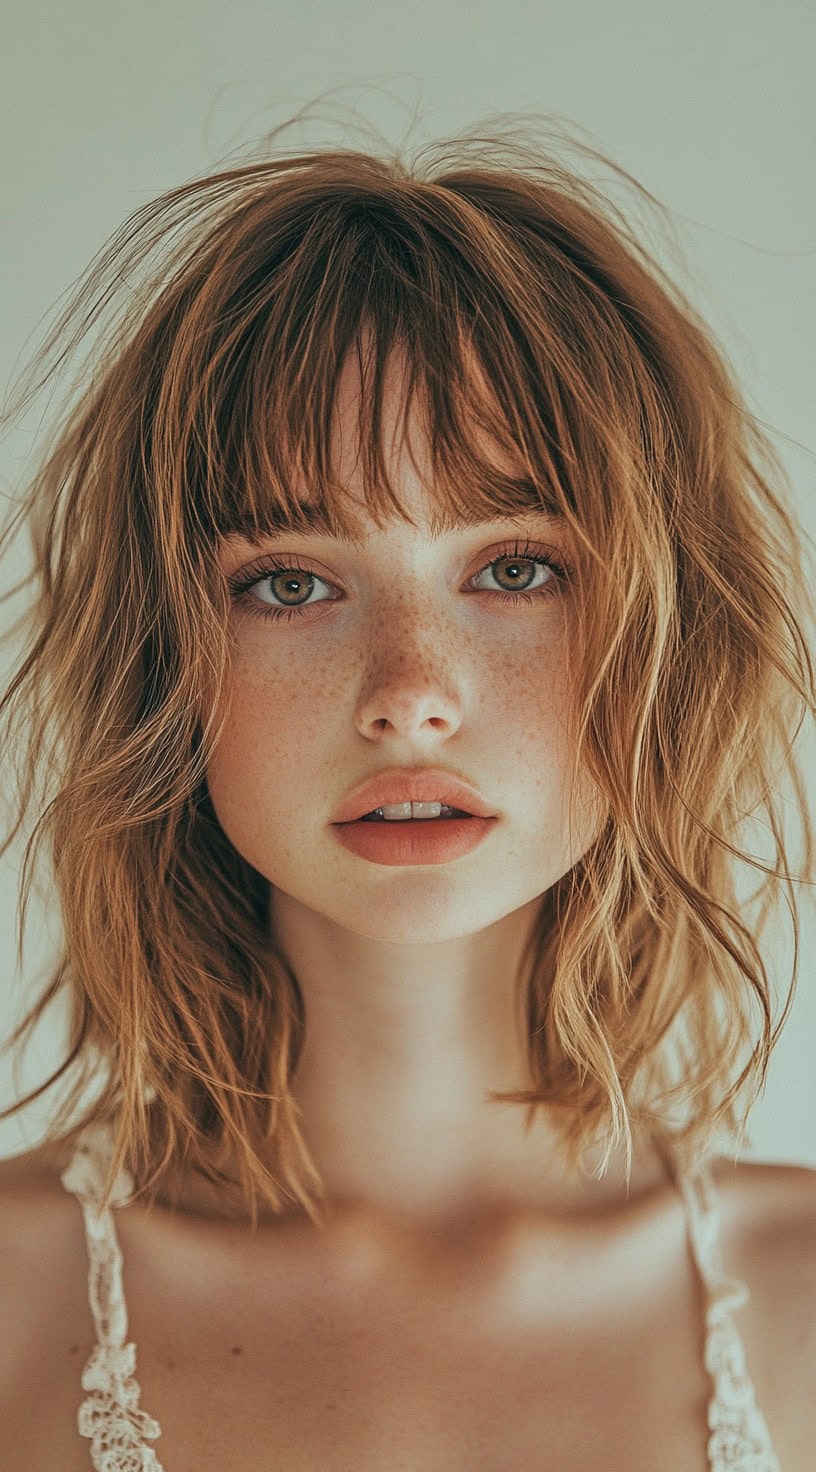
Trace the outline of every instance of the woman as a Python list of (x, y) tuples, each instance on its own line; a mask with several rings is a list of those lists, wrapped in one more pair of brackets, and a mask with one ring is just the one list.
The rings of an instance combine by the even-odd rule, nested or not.
[(60, 989), (70, 997), (73, 1089), (40, 1147), (4, 1164), (2, 1426), (20, 1465), (124, 1472), (296, 1469), (558, 1469), (805, 1469), (816, 1371), (816, 1171), (803, 1167), (731, 1163), (713, 1143), (739, 1144), (738, 1102), (761, 1087), (773, 1043), (769, 981), (734, 888), (742, 821), (764, 808), (777, 843), (760, 894), (790, 880), (775, 783), (782, 764), (795, 780), (811, 874), (813, 831), (791, 745), (798, 710), (816, 707), (797, 528), (775, 464), (708, 329), (604, 195), (537, 141), (526, 148), (474, 138), (422, 165), (348, 150), (268, 156), (177, 188), (135, 216), (85, 282), (42, 359), (83, 314), (72, 348), (121, 280), (128, 289), (21, 508), (33, 526), (38, 591), (29, 653), (0, 706), (10, 721), (28, 699), (21, 814), (35, 801), (37, 773), (59, 774), (32, 841), (49, 838), (65, 934), (61, 964), (27, 1026)]

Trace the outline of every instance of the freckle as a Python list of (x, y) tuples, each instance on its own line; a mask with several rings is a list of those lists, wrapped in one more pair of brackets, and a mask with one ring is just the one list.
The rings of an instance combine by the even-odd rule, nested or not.
[(71, 1345), (69, 1352), (71, 1355), (75, 1355), (78, 1351), (79, 1347), (78, 1345)]
[(240, 1355), (242, 1352), (242, 1348), (239, 1346), (234, 1346), (231, 1351), (233, 1355)]

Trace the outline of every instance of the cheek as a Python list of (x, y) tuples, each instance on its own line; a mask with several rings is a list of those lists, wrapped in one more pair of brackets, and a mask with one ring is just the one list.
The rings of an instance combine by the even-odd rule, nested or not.
[(295, 809), (300, 781), (306, 779), (308, 742), (304, 732), (315, 718), (307, 700), (278, 680), (235, 670), (224, 705), (226, 716), (222, 732), (207, 764), (207, 786), (220, 824), (234, 845), (246, 858), (255, 850), (264, 832), (269, 835), (269, 821), (288, 821), (288, 815), (280, 810), (282, 796)]
[(559, 650), (552, 648), (542, 653), (539, 647), (526, 648), (522, 645), (495, 663), (493, 670), (487, 669), (481, 692), (488, 728), (494, 732), (497, 750), (506, 752), (525, 773), (534, 773), (542, 783), (553, 777), (557, 782), (569, 759), (571, 713), (569, 692), (563, 656)]
[(295, 857), (306, 805), (314, 815), (315, 794), (325, 793), (327, 805), (336, 797), (338, 749), (337, 730), (330, 714), (341, 706), (347, 684), (336, 667), (305, 673), (303, 660), (272, 668), (238, 650), (219, 713), (224, 720), (223, 730), (207, 764), (207, 786), (219, 823), (237, 851), (269, 878), (270, 855)]
[(571, 795), (572, 763), (575, 746), (575, 693), (570, 676), (571, 666), (566, 646), (553, 643), (543, 653), (539, 647), (507, 661), (495, 673), (489, 720), (493, 749), (505, 753), (504, 762), (516, 775), (532, 831), (552, 854), (562, 851), (568, 863), (574, 863), (600, 835), (607, 812), (599, 791), (586, 774), (579, 778), (576, 792)]

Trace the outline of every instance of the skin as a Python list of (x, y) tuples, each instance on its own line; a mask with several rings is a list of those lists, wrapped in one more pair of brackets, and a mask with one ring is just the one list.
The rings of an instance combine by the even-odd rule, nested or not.
[[(358, 368), (349, 357), (335, 408), (337, 472), (353, 492), (366, 535), (358, 548), (317, 534), (286, 534), (254, 544), (233, 537), (221, 547), (220, 566), (229, 578), (266, 551), (304, 559), (321, 576), (304, 617), (272, 622), (233, 604), (234, 638), (225, 727), (207, 775), (217, 817), (234, 847), (271, 883), (270, 920), (303, 989), (308, 1035), (292, 1090), (302, 1113), (302, 1132), (333, 1206), (418, 1230), (452, 1224), (484, 1209), (557, 1208), (626, 1192), (622, 1160), (614, 1158), (603, 1181), (575, 1179), (556, 1153), (553, 1127), (542, 1110), (525, 1138), (523, 1107), (491, 1103), (486, 1092), (530, 1084), (522, 1025), (514, 1016), (514, 974), (542, 895), (577, 862), (597, 834), (600, 814), (588, 785), (580, 795), (572, 833), (567, 820), (571, 692), (568, 592), (510, 605), (494, 572), (478, 575), (507, 539), (530, 537), (538, 551), (575, 558), (566, 530), (542, 512), (430, 538), (429, 461), (421, 421), (408, 419), (409, 448), (396, 432), (404, 382), (400, 360), (393, 357), (386, 385), (385, 423), (390, 469), (417, 524), (415, 528), (395, 518), (380, 530), (365, 512), (357, 456)], [(481, 847), (460, 859), (432, 866), (386, 867), (346, 852), (331, 833), (331, 816), (350, 789), (385, 767), (427, 764), (450, 768), (473, 782), (500, 820)], [(281, 585), (264, 579), (243, 596), (260, 606), (280, 606)], [(633, 1168), (632, 1185), (663, 1171), (647, 1145)], [(535, 587), (552, 575), (536, 573)]]

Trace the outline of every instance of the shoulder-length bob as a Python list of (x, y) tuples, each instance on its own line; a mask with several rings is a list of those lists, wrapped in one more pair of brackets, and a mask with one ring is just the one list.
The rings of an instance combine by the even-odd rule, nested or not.
[[(798, 931), (794, 877), (812, 883), (815, 834), (793, 740), (816, 702), (808, 629), (814, 612), (801, 550), (807, 537), (786, 500), (786, 476), (706, 325), (612, 200), (536, 137), (533, 123), (525, 143), (474, 132), (416, 158), (344, 148), (255, 157), (167, 192), (132, 216), (87, 273), (46, 344), (14, 412), (43, 385), (119, 291), (122, 306), (95, 340), (92, 360), (0, 539), (0, 551), (24, 518), (34, 552), (24, 654), (0, 702), (5, 753), (18, 759), (15, 837), (33, 805), (37, 820), (22, 862), (19, 964), (34, 854), (46, 840), (65, 931), (58, 966), (6, 1046), (18, 1044), (58, 992), (69, 998), (69, 1050), (60, 1068), (1, 1115), (16, 1113), (73, 1068), (74, 1084), (54, 1116), (48, 1141), (71, 1141), (87, 1123), (116, 1120), (108, 1193), (123, 1163), (149, 1198), (178, 1152), (208, 1180), (238, 1185), (254, 1228), (259, 1197), (276, 1214), (296, 1204), (322, 1222), (322, 1182), (305, 1146), (290, 1085), (308, 1023), (297, 979), (268, 925), (268, 883), (231, 846), (208, 799), (206, 765), (221, 730), (212, 717), (227, 671), (229, 594), (215, 554), (230, 531), (254, 538), (286, 526), (345, 532), (352, 510), (331, 471), (330, 428), (337, 381), (349, 351), (365, 352), (361, 432), (366, 503), (372, 517), (409, 516), (388, 477), (380, 438), (383, 373), (392, 349), (404, 350), (409, 368), (406, 409), (417, 394), (430, 435), (436, 501), (445, 525), (543, 506), (565, 517), (580, 550), (574, 624), (577, 703), (573, 777), (588, 772), (604, 802), (602, 831), (581, 860), (547, 893), (518, 978), (534, 1087), (493, 1098), (551, 1110), (572, 1165), (597, 1141), (632, 1149), (632, 1123), (670, 1134), (682, 1157), (707, 1151), (715, 1128), (736, 1134), (739, 1096), (759, 1092), (797, 981), (798, 943), (785, 1013), (773, 1031), (772, 992), (756, 939), (784, 882)], [(778, 780), (790, 775), (804, 830), (804, 876), (789, 875)], [(523, 472), (508, 480), (476, 453), (472, 415)], [(766, 864), (738, 843), (744, 822), (765, 813), (775, 850)], [(762, 872), (753, 930), (741, 914), (735, 860)], [(237, 1179), (215, 1169), (221, 1144), (237, 1152)], [(306, 484), (313, 510), (306, 516), (295, 489)]]

